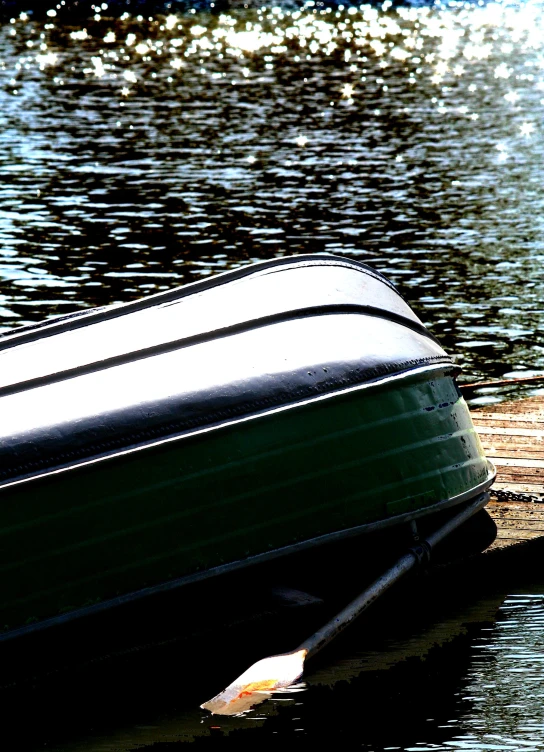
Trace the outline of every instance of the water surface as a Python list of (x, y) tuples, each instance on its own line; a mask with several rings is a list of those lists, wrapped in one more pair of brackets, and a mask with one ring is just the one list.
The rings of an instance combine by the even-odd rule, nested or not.
[(320, 2), (297, 9), (239, 7), (223, 13), (188, 12), (184, 15), (107, 17), (107, 10), (74, 27), (60, 10), (40, 24), (25, 14), (0, 28), (0, 241), (0, 326), (4, 328), (89, 306), (129, 300), (259, 259), (288, 254), (323, 251), (352, 256), (381, 270), (396, 284), (465, 370), (466, 381), (544, 371), (543, 201), (544, 19), (542, 2), (457, 4), (441, 7), (329, 7)]
[[(544, 185), (543, 181), (544, 3), (454, 3), (436, 7), (332, 6), (319, 2), (300, 8), (247, 8), (151, 17), (109, 17), (106, 10), (76, 25), (58, 9), (41, 23), (24, 14), (0, 28), (0, 330), (87, 307), (130, 300), (261, 259), (297, 253), (330, 252), (356, 258), (386, 273), (463, 367), (465, 381), (544, 373)], [(259, 746), (269, 742), (316, 745), (318, 741), (370, 750), (544, 750), (542, 687), (544, 591), (540, 584), (519, 583), (510, 590), (474, 601), (467, 612), (426, 611), (418, 622), (411, 604), (381, 625), (372, 638), (361, 628), (311, 670), (306, 691), (278, 698), (243, 718), (215, 723), (197, 709), (201, 695), (179, 703), (174, 693), (159, 704), (154, 686), (145, 687), (141, 707), (119, 699), (119, 711), (73, 727), (58, 708), (57, 732), (45, 731), (39, 747), (85, 750), (148, 749), (182, 743)], [(476, 401), (502, 400), (520, 390), (481, 390)], [(183, 681), (183, 668), (176, 664), (168, 681)]]
[(495, 565), (482, 577), (463, 568), (464, 586), (451, 573), (409, 586), (360, 620), (334, 644), (308, 666), (304, 685), (297, 691), (279, 692), (270, 700), (239, 717), (210, 716), (196, 707), (207, 684), (216, 687), (210, 668), (222, 670), (220, 655), (226, 661), (229, 644), (211, 644), (203, 665), (203, 678), (194, 689), (193, 705), (188, 678), (179, 660), (164, 668), (164, 683), (171, 688), (172, 695), (158, 702), (155, 695), (163, 690), (159, 687), (142, 689), (142, 707), (129, 708), (125, 692), (119, 695), (116, 712), (108, 714), (109, 728), (100, 713), (87, 720), (84, 733), (55, 745), (54, 736), (48, 738), (48, 747), (66, 752), (103, 752), (137, 750), (176, 749), (182, 744), (194, 744), (197, 748), (246, 749), (283, 747), (309, 749), (327, 747), (365, 750), (369, 752), (432, 752), (503, 750), (525, 752), (544, 748), (543, 674), (544, 590), (540, 575), (530, 576), (536, 557), (513, 556), (495, 567), (503, 582), (488, 577)]

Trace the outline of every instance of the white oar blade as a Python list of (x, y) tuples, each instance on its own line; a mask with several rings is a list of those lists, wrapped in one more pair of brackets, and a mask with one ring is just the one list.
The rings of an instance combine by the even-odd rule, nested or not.
[(241, 713), (270, 697), (274, 690), (286, 687), (297, 681), (303, 673), (304, 662), (307, 650), (298, 650), (297, 652), (269, 657), (256, 662), (224, 690), (212, 699), (199, 706), (215, 714), (228, 715), (233, 715)]
[(271, 692), (254, 691), (252, 692), (242, 692), (228, 702), (223, 699), (223, 693), (221, 693), (211, 700), (199, 706), (215, 715), (240, 715), (273, 696)]

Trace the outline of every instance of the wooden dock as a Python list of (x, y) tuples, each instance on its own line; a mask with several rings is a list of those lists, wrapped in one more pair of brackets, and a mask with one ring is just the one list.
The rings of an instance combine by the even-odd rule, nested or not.
[(472, 416), (487, 455), (497, 468), (497, 480), (493, 487), (492, 499), (487, 508), (498, 527), (497, 539), (489, 550), (506, 547), (544, 536), (544, 395), (516, 401), (487, 406), (473, 411)]

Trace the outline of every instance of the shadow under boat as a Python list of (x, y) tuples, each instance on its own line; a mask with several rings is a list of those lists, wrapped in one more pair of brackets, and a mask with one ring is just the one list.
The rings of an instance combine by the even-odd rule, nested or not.
[[(327, 544), (181, 588), (157, 592), (141, 599), (89, 614), (84, 618), (61, 621), (52, 628), (31, 630), (0, 642), (0, 696), (14, 698), (49, 693), (53, 687), (61, 692), (77, 683), (89, 687), (94, 681), (104, 689), (104, 682), (115, 675), (116, 692), (122, 684), (128, 693), (153, 677), (160, 683), (168, 675), (172, 666), (183, 667), (184, 683), (192, 691), (203, 680), (209, 692), (210, 682), (220, 684), (232, 667), (262, 656), (264, 651), (284, 652), (334, 614), (393, 563), (401, 554), (414, 545), (414, 526), (408, 525)], [(433, 566), (469, 557), (486, 549), (495, 538), (496, 526), (483, 508), (438, 546), (432, 557)], [(453, 515), (452, 511), (446, 510), (418, 523), (418, 532), (422, 537)]]
[[(2, 676), (0, 698), (5, 716), (21, 723), (32, 716), (32, 729), (27, 732), (27, 741), (76, 737), (91, 727), (106, 729), (113, 723), (117, 727), (179, 707), (193, 708), (186, 719), (174, 724), (181, 735), (185, 724), (197, 727), (197, 705), (202, 699), (223, 686), (242, 667), (265, 654), (286, 651), (333, 614), (413, 542), (413, 530), (409, 527), (341, 542), (265, 564), (248, 571), (226, 574), (203, 587), (168, 592), (78, 621), (69, 621), (53, 630), (29, 633), (24, 638), (2, 645)], [(435, 567), (430, 570), (437, 589), (436, 578), (449, 582), (445, 591), (467, 590), (467, 577), (447, 574), (456, 571), (452, 560), (462, 556), (461, 566), (467, 566), (467, 558), (486, 548), (494, 537), (495, 527), (484, 509), (454, 534), (459, 537), (436, 549)], [(393, 622), (399, 619), (422, 579), (410, 576), (406, 584), (397, 586), (383, 600), (382, 613), (390, 612)], [(427, 520), (419, 526), (422, 534), (432, 527)], [(422, 582), (430, 593), (428, 576)]]

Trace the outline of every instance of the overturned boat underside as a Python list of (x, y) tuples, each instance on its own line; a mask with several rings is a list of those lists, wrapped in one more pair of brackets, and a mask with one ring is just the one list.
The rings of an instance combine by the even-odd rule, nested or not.
[(456, 367), (386, 279), (356, 261), (317, 255), (264, 262), (141, 301), (54, 320), (16, 330), (0, 338), (0, 565), (3, 574), (0, 621), (8, 634), (29, 620), (39, 622), (82, 607), (93, 609), (116, 598), (136, 597), (145, 588), (176, 586), (319, 542), (395, 524), (466, 501), (484, 491), (494, 479), (455, 381)]

